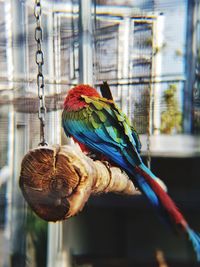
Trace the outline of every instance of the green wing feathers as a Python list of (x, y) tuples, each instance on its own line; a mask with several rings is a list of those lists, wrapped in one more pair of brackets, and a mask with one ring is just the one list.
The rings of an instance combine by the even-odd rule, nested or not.
[(135, 130), (130, 124), (125, 114), (118, 108), (116, 106), (113, 101), (105, 98), (90, 97), (82, 95), (82, 97), (88, 105), (85, 107), (77, 111), (70, 111), (68, 112), (64, 110), (62, 116), (63, 126), (67, 132), (65, 125), (65, 121), (68, 120), (72, 121), (73, 120), (77, 121), (79, 125), (80, 124), (84, 123), (89, 129), (93, 130), (100, 129), (103, 125), (112, 140), (118, 143), (123, 143), (124, 134), (139, 153), (142, 146), (141, 145), (138, 134)]

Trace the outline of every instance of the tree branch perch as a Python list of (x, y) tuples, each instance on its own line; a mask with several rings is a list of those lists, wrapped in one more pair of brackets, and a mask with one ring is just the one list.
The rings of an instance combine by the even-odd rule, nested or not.
[(91, 194), (98, 194), (112, 192), (129, 195), (140, 194), (133, 185), (132, 181), (128, 178), (127, 174), (116, 167), (110, 167), (108, 163), (99, 161), (95, 161), (83, 154), (77, 144), (72, 146), (65, 146), (39, 147), (28, 152), (25, 156), (22, 162), (20, 178), (19, 183), (23, 194), (26, 200), (37, 215), (43, 219), (49, 221), (53, 221), (64, 220), (75, 215), (82, 210), (84, 206)]

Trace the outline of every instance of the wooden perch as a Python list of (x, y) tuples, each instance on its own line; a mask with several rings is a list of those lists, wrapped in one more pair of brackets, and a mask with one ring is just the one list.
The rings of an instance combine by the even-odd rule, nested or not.
[(76, 145), (71, 146), (63, 146), (39, 147), (28, 152), (22, 161), (20, 179), (19, 181), (22, 192), (26, 200), (37, 215), (43, 219), (49, 221), (54, 221), (63, 220), (75, 215), (82, 210), (90, 195), (103, 193), (112, 192), (130, 195), (139, 194), (139, 191), (136, 190), (133, 184), (126, 174), (116, 167), (111, 167), (105, 162), (95, 161), (83, 154), (79, 147)]

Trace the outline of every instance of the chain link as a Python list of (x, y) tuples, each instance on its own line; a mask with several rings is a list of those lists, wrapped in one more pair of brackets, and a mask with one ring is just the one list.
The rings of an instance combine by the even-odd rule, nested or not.
[(46, 113), (45, 98), (45, 91), (44, 78), (43, 71), (44, 57), (41, 46), (42, 42), (43, 34), (41, 24), (41, 15), (42, 13), (41, 4), (40, 0), (35, 0), (34, 13), (34, 15), (36, 19), (35, 38), (37, 45), (37, 50), (35, 56), (35, 60), (38, 67), (37, 82), (39, 105), (38, 115), (40, 122), (40, 141), (39, 145), (43, 145), (41, 146), (47, 145), (47, 143), (45, 139), (45, 117)]

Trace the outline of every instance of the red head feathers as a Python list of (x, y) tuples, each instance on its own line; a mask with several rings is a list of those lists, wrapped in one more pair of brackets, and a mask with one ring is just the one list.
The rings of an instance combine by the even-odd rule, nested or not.
[(101, 97), (99, 93), (92, 87), (88, 85), (81, 84), (81, 85), (76, 86), (69, 90), (69, 91), (64, 103), (64, 109), (68, 110), (69, 111), (75, 111), (87, 105), (84, 100), (85, 99), (81, 98), (82, 95), (87, 96), (97, 97)]

